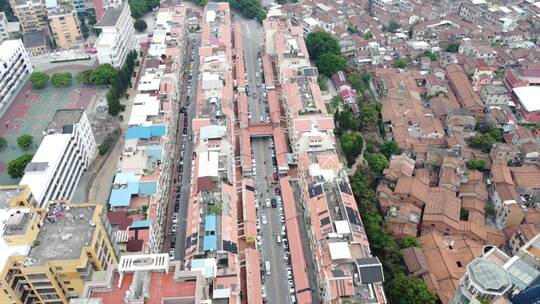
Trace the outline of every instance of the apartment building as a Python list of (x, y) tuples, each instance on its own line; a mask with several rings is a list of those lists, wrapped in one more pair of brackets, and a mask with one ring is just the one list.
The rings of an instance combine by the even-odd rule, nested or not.
[(85, 283), (83, 295), (76, 299), (71, 299), (70, 304), (86, 304), (91, 303), (98, 304), (117, 303), (136, 304), (140, 303), (157, 304), (172, 302), (181, 303), (202, 303), (206, 300), (211, 301), (208, 292), (208, 282), (205, 277), (206, 272), (202, 269), (194, 271), (183, 271), (179, 261), (170, 262), (167, 254), (132, 254), (121, 256), (118, 264), (108, 268), (106, 275)]
[[(182, 4), (171, 7), (161, 8), (156, 16), (156, 31), (151, 41), (151, 48), (160, 52), (149, 52), (142, 68), (140, 79), (136, 87), (138, 92), (133, 101), (134, 105), (128, 120), (128, 128), (125, 135), (126, 141), (113, 183), (109, 204), (111, 208), (111, 222), (115, 221), (117, 234), (122, 236), (120, 243), (126, 252), (162, 253), (166, 233), (166, 221), (172, 181), (173, 158), (169, 157), (175, 149), (176, 137), (171, 134), (176, 134), (180, 107), (178, 102), (179, 94), (178, 84), (182, 79), (178, 72), (183, 69), (185, 48), (181, 47), (187, 40), (187, 29), (184, 21), (186, 17), (186, 8)], [(147, 210), (142, 217), (133, 215), (135, 210), (142, 210)]]
[(0, 113), (6, 110), (19, 89), (33, 70), (33, 68), (26, 51), (21, 40), (5, 40), (0, 43)]
[(29, 185), (40, 207), (44, 207), (49, 200), (70, 200), (73, 193), (84, 171), (91, 165), (96, 153), (96, 143), (87, 117), (83, 108), (69, 109), (57, 110), (45, 130), (45, 135), (31, 162), (27, 166), (19, 185)]
[(46, 209), (39, 209), (19, 203), (30, 197), (24, 195), (30, 192), (25, 189), (6, 189), (4, 186), (0, 193), (3, 199), (0, 213), (2, 218), (2, 239), (0, 243), (2, 252), (0, 279), (1, 290), (0, 295), (0, 303), (69, 303), (70, 298), (81, 296), (85, 282), (90, 280), (95, 272), (104, 271), (117, 262), (117, 251), (114, 241), (110, 235), (110, 227), (100, 204), (93, 203), (67, 204), (61, 201), (51, 202)]
[(45, 1), (41, 0), (33, 0), (29, 1), (23, 0), (10, 0), (9, 2), (12, 9), (15, 15), (18, 19), (24, 33), (34, 32), (39, 31), (47, 30), (47, 13), (46, 8)]
[(540, 300), (538, 289), (538, 280), (540, 273), (538, 269), (539, 263), (540, 235), (538, 235), (524, 246), (515, 256), (509, 256), (496, 247), (488, 247), (484, 248), (481, 256), (475, 259), (467, 265), (466, 272), (460, 281), (459, 286), (451, 301), (452, 304), (478, 304), (487, 302), (492, 303), (520, 303), (518, 304), (531, 303)]
[[(276, 102), (282, 102), (288, 129), (288, 138), (279, 139), (279, 131), (274, 136), (276, 155), (281, 151), (286, 154), (288, 140), (298, 172), (298, 180), (294, 184), (290, 177), (279, 178), (283, 202), (287, 234), (289, 240), (295, 289), (295, 298), (298, 303), (308, 303), (312, 301), (310, 290), (316, 286), (310, 286), (305, 270), (307, 256), (301, 245), (301, 235), (298, 227), (306, 221), (310, 250), (314, 260), (317, 273), (317, 285), (323, 303), (334, 303), (344, 301), (378, 303), (386, 303), (382, 284), (384, 277), (381, 264), (377, 257), (372, 256), (355, 200), (350, 187), (345, 169), (339, 159), (336, 149), (336, 143), (333, 133), (334, 123), (331, 115), (327, 113), (316, 81), (318, 73), (310, 64), (304, 40), (302, 27), (292, 26), (287, 19), (279, 15), (275, 15), (265, 20), (264, 26), (266, 37), (266, 57), (272, 64), (263, 65), (266, 74), (273, 74), (271, 67), (275, 65), (277, 74), (269, 79), (278, 79), (281, 85), (276, 91)], [(295, 202), (301, 201), (303, 209), (297, 209)]]
[(57, 1), (53, 0), (51, 1), (47, 1), (47, 19), (52, 37), (57, 47), (63, 49), (67, 49), (76, 47), (82, 38), (82, 35), (76, 10), (73, 2), (62, 0)]
[(9, 22), (4, 12), (0, 12), (0, 42), (7, 39), (11, 38), (15, 36), (15, 34), (20, 32), (20, 23), (18, 22)]
[(243, 253), (238, 235), (239, 205), (239, 192), (240, 179), (236, 167), (235, 150), (237, 143), (235, 125), (236, 121), (233, 94), (233, 75), (231, 10), (228, 3), (208, 3), (204, 10), (201, 35), (200, 62), (195, 114), (192, 123), (194, 135), (193, 141), (194, 149), (192, 173), (192, 181), (187, 213), (186, 227), (185, 263), (190, 271), (205, 270), (205, 278), (214, 282), (211, 291), (221, 301), (229, 303), (241, 303), (241, 270)]
[(97, 51), (98, 60), (100, 64), (108, 63), (118, 68), (122, 66), (128, 53), (137, 48), (137, 40), (134, 34), (134, 30), (129, 5), (126, 1), (108, 7), (103, 16), (94, 27), (102, 30), (94, 45)]

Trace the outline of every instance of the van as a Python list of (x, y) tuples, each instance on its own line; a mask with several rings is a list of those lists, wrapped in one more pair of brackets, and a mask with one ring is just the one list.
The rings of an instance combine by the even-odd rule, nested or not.
[(265, 269), (266, 275), (270, 275), (271, 273), (271, 268), (270, 263), (269, 261), (265, 261)]
[(260, 115), (260, 120), (259, 120), (261, 124), (264, 120), (263, 115)]
[(281, 236), (280, 235), (276, 235), (276, 242), (279, 244), (283, 243), (282, 242)]

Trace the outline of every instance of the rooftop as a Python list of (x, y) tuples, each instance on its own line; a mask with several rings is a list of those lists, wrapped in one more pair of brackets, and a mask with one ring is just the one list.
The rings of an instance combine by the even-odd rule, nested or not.
[(22, 193), (23, 192), (25, 188), (24, 187), (15, 185), (9, 188), (0, 188), (0, 209), (3, 209), (8, 208), (13, 197), (18, 195)]
[(27, 266), (42, 265), (51, 260), (65, 260), (78, 259), (80, 256), (84, 247), (89, 246), (92, 240), (95, 228), (95, 224), (90, 222), (97, 206), (68, 206), (62, 203), (49, 205), (47, 215), (41, 228), (34, 245), (31, 249), (29, 256), (30, 262)]
[(489, 292), (500, 293), (504, 292), (511, 284), (508, 275), (505, 270), (501, 267), (495, 262), (491, 260), (481, 259), (476, 259), (470, 265), (469, 263), (468, 269), (472, 277), (476, 283)]
[(101, 20), (100, 19), (97, 25), (96, 23), (96, 27), (110, 27), (115, 26), (127, 2), (123, 2), (117, 7), (111, 7), (107, 9)]
[(521, 104), (527, 112), (532, 112), (540, 110), (540, 102), (538, 98), (540, 95), (540, 86), (526, 86), (524, 87), (518, 87), (513, 89), (514, 92)]
[(46, 40), (45, 31), (41, 31), (37, 32), (33, 32), (25, 33), (23, 35), (23, 41), (24, 47), (28, 49), (28, 48), (45, 47), (46, 45)]
[(71, 134), (73, 130), (73, 125), (77, 124), (80, 120), (84, 112), (84, 108), (79, 108), (77, 109), (61, 109), (57, 110), (49, 123), (46, 128), (46, 134), (57, 134), (59, 133), (64, 134)]

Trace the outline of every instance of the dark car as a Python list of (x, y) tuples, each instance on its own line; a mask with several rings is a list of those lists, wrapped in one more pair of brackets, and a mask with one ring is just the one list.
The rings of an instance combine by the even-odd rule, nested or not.
[(277, 206), (277, 202), (275, 198), (272, 198), (271, 201), (271, 206), (274, 208), (278, 207)]
[(279, 187), (277, 187), (275, 188), (275, 192), (277, 195), (281, 195), (281, 191)]
[(178, 212), (179, 210), (179, 203), (177, 204), (175, 204), (175, 212)]
[(274, 173), (273, 176), (274, 180), (277, 181), (279, 180), (279, 175), (276, 173)]
[(183, 134), (187, 134), (187, 128), (183, 128)]

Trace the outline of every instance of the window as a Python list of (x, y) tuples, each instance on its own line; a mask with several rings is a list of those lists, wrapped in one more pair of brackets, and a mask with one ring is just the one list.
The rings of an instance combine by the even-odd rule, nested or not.
[(456, 261), (457, 266), (460, 268), (462, 268), (463, 267), (461, 262), (460, 261)]

